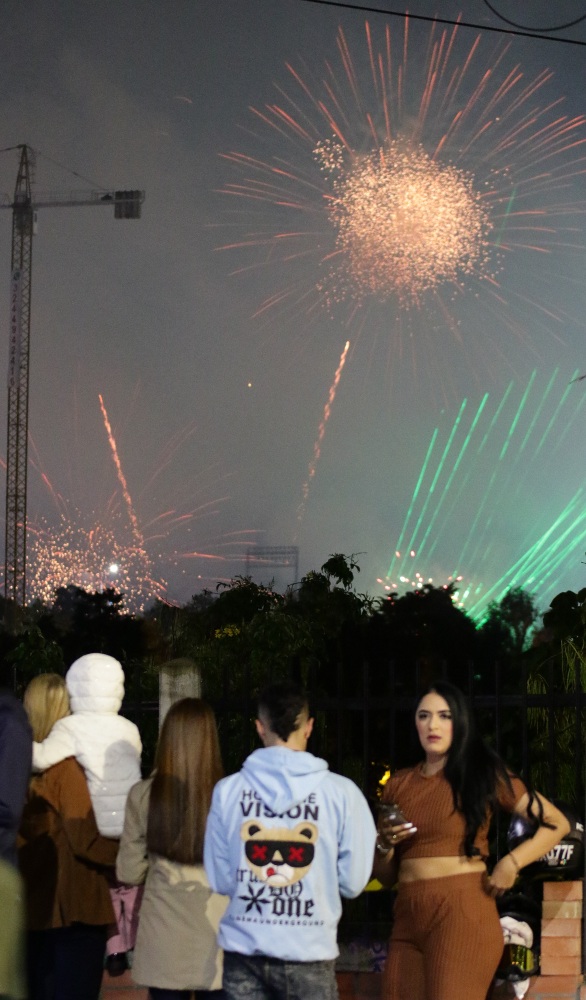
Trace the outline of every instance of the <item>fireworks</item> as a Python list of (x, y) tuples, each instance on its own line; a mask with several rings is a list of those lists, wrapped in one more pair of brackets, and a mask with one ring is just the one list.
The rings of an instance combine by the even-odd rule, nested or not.
[(314, 444), (313, 456), (309, 464), (307, 479), (303, 486), (303, 498), (298, 510), (298, 522), (303, 521), (311, 483), (315, 475), (321, 452), (321, 446), (326, 430), (326, 426), (330, 416), (337, 389), (343, 370), (350, 345), (347, 340), (339, 361), (324, 409), (323, 415), (319, 425), (317, 438)]
[[(31, 465), (56, 508), (54, 518), (29, 518), (27, 556), (27, 599), (52, 603), (57, 588), (72, 585), (91, 591), (112, 588), (123, 594), (125, 611), (140, 612), (155, 598), (182, 602), (206, 586), (213, 586), (220, 580), (229, 580), (244, 565), (246, 549), (258, 539), (259, 532), (251, 529), (220, 533), (211, 528), (230, 495), (217, 493), (218, 484), (227, 478), (215, 468), (200, 469), (194, 455), (191, 460), (198, 473), (190, 473), (186, 445), (196, 430), (192, 424), (178, 431), (152, 460), (152, 467), (134, 501), (121, 455), (101, 394), (98, 400), (110, 452), (100, 477), (101, 498), (92, 493), (92, 504), (97, 508), (89, 513), (85, 504), (66, 500), (45, 471), (33, 441)], [(162, 509), (159, 505), (171, 490), (173, 502)], [(98, 448), (94, 461), (104, 460)]]
[[(556, 468), (556, 457), (569, 432), (582, 439), (586, 395), (566, 383), (561, 393), (557, 369), (544, 387), (534, 372), (521, 393), (512, 381), (500, 399), (486, 393), (475, 408), (464, 399), (451, 426), (434, 428), (384, 582), (386, 591), (421, 586), (430, 576), (441, 584), (457, 581), (457, 599), (474, 618), (481, 618), (490, 602), (501, 600), (508, 589), (520, 586), (544, 600), (573, 568), (578, 572), (586, 543), (586, 516), (580, 470), (568, 471), (562, 459)], [(556, 483), (556, 500), (548, 484)], [(543, 463), (547, 462), (547, 481)], [(521, 512), (515, 519), (511, 511)]]
[[(142, 546), (136, 545), (132, 528), (119, 513), (107, 512), (100, 518), (95, 515), (85, 516), (77, 509), (63, 511), (61, 502), (62, 511), (54, 522), (44, 519), (29, 524), (27, 558), (27, 603), (37, 600), (51, 605), (58, 587), (76, 586), (90, 592), (112, 589), (123, 595), (123, 609), (129, 613), (142, 612), (155, 598), (165, 601), (186, 600), (194, 593), (221, 580), (226, 581), (244, 565), (246, 549), (255, 543), (260, 532), (248, 529), (199, 539), (201, 548), (195, 549), (169, 547), (170, 538), (177, 529), (197, 520), (198, 516), (205, 516), (205, 511), (193, 512), (176, 518), (174, 511), (164, 512), (158, 519), (157, 533), (146, 537)], [(212, 574), (187, 570), (185, 566), (201, 566), (212, 562), (216, 571)], [(167, 573), (183, 576), (184, 582), (175, 582), (171, 593), (167, 579)], [(215, 502), (208, 507), (214, 513)]]
[(439, 288), (447, 282), (455, 283), (466, 275), (482, 275), (489, 262), (488, 239), (492, 225), (487, 209), (474, 189), (472, 176), (452, 166), (435, 163), (422, 147), (406, 150), (397, 142), (388, 142), (373, 153), (346, 157), (340, 143), (318, 143), (316, 154), (325, 173), (332, 178), (332, 197), (326, 204), (336, 233), (334, 260), (341, 261), (331, 272), (330, 281), (322, 284), (329, 300), (350, 298), (360, 303), (371, 296), (383, 302), (395, 297), (404, 308), (421, 305), (425, 293)]
[(249, 278), (256, 268), (271, 289), (253, 314), (259, 321), (303, 319), (304, 329), (327, 309), (347, 326), (387, 335), (389, 362), (394, 368), (407, 356), (416, 375), (426, 369), (429, 384), (453, 379), (454, 355), (446, 358), (445, 343), (466, 347), (466, 364), (474, 371), (499, 355), (499, 364), (531, 341), (558, 336), (569, 319), (567, 311), (572, 278), (560, 257), (582, 247), (584, 202), (576, 200), (576, 185), (586, 172), (586, 117), (564, 112), (564, 99), (556, 91), (550, 69), (529, 77), (515, 58), (515, 44), (507, 41), (495, 50), (492, 42), (457, 27), (424, 27), (396, 18), (378, 35), (366, 23), (363, 44), (350, 44), (341, 28), (337, 34), (337, 56), (325, 58), (322, 70), (287, 64), (285, 85), (277, 85), (275, 99), (250, 110), (248, 147), (222, 155), (231, 175), (220, 192), (230, 202), (220, 226), (233, 237), (218, 247), (237, 258), (233, 273)]
[(122, 540), (128, 532), (123, 523), (114, 523), (110, 529), (98, 521), (88, 527), (83, 526), (84, 517), (75, 509), (70, 516), (61, 513), (57, 525), (44, 522), (29, 527), (29, 540), (27, 562), (27, 601), (38, 600), (51, 605), (58, 587), (76, 586), (90, 592), (101, 591), (111, 588), (124, 595), (124, 607), (127, 612), (142, 611), (154, 597), (163, 597), (166, 587), (165, 582), (154, 577), (151, 563), (144, 550), (131, 545), (125, 545)]
[(144, 538), (139, 526), (125, 476), (122, 467), (116, 443), (102, 395), (100, 394), (98, 398), (111, 451), (122, 493), (128, 513), (134, 537), (138, 545), (140, 551), (144, 554), (146, 559)]

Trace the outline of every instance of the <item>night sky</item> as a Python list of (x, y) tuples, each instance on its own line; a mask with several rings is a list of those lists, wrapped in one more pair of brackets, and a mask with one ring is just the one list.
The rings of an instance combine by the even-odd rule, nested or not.
[[(473, 614), (512, 585), (527, 586), (544, 610), (557, 591), (584, 586), (586, 391), (585, 343), (586, 47), (460, 27), (434, 90), (435, 110), (421, 121), (425, 74), (440, 28), (411, 20), (402, 91), (387, 94), (397, 148), (411, 156), (414, 142), (442, 166), (461, 171), (480, 198), (489, 226), (477, 261), (414, 295), (357, 289), (351, 257), (339, 247), (329, 206), (334, 190), (314, 155), (315, 140), (335, 140), (321, 107), (335, 107), (355, 164), (370, 156), (387, 131), (384, 108), (370, 73), (365, 18), (375, 50), (383, 50), (390, 30), (395, 80), (405, 32), (404, 17), (331, 8), (298, 0), (135, 0), (85, 3), (7, 0), (0, 37), (0, 191), (12, 198), (21, 142), (37, 149), (35, 191), (143, 188), (147, 194), (140, 221), (116, 221), (108, 208), (41, 209), (34, 243), (29, 443), (30, 580), (51, 574), (49, 555), (35, 553), (34, 543), (96, 547), (106, 563), (127, 559), (133, 573), (167, 582), (159, 592), (176, 602), (245, 570), (249, 546), (299, 546), (299, 573), (318, 568), (332, 552), (357, 553), (359, 589), (377, 596), (403, 576), (441, 583), (461, 574), (460, 596)], [(0, 215), (0, 315), (7, 342), (11, 212)], [(517, 21), (520, 7), (535, 27), (552, 27), (551, 3), (499, 0), (500, 14)], [(450, 0), (412, 0), (409, 13), (454, 18), (461, 7)], [(467, 0), (465, 20), (500, 29), (508, 27), (480, 0)], [(554, 17), (560, 25), (585, 13), (579, 0), (557, 0)], [(256, 580), (294, 583), (292, 570), (251, 568)], [(446, 124), (465, 111), (464, 125), (437, 151)], [(99, 399), (102, 395), (121, 463), (118, 472)], [(586, 22), (553, 34), (586, 42)], [(341, 28), (352, 70), (345, 71), (338, 41)], [(460, 88), (452, 81), (472, 53)], [(575, 123), (553, 137), (554, 121)], [(500, 104), (489, 103), (508, 79)], [(5, 440), (6, 389), (0, 416)]]

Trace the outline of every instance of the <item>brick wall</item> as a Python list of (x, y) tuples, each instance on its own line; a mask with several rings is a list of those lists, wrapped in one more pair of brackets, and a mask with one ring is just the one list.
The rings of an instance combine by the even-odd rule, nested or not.
[(572, 994), (582, 979), (581, 972), (583, 887), (582, 880), (569, 882), (544, 882), (541, 940), (541, 975), (537, 983), (543, 992), (547, 991)]

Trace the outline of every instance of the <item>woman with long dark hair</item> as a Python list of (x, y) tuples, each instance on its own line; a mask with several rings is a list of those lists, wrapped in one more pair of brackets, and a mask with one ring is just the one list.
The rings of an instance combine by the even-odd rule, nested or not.
[(146, 884), (140, 912), (132, 975), (136, 982), (149, 988), (151, 1000), (187, 1000), (195, 990), (198, 997), (221, 998), (222, 957), (215, 941), (219, 922), (228, 900), (211, 892), (202, 864), (205, 828), (214, 786), (223, 774), (215, 717), (210, 707), (199, 698), (185, 698), (175, 703), (168, 712), (160, 733), (153, 776), (132, 787), (127, 802), (124, 827), (117, 864), (117, 877), (126, 884)]
[[(417, 731), (425, 756), (418, 766), (397, 772), (385, 786), (383, 801), (398, 805), (402, 816), (380, 821), (374, 871), (383, 884), (399, 883), (383, 989), (384, 1000), (485, 1000), (502, 952), (504, 941), (494, 898), (512, 887), (521, 869), (548, 852), (570, 830), (565, 816), (538, 792), (530, 792), (477, 733), (465, 695), (450, 683), (438, 680), (419, 701), (415, 715)], [(489, 876), (487, 869), (489, 823), (497, 806), (536, 821), (536, 834), (500, 859)]]

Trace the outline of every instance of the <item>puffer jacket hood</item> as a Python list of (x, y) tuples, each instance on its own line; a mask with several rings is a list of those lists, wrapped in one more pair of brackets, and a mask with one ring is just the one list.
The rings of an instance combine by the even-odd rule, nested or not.
[(124, 695), (124, 675), (120, 662), (110, 656), (100, 653), (91, 653), (78, 658), (70, 667), (66, 675), (66, 684), (70, 699), (72, 712), (79, 713), (118, 714)]

